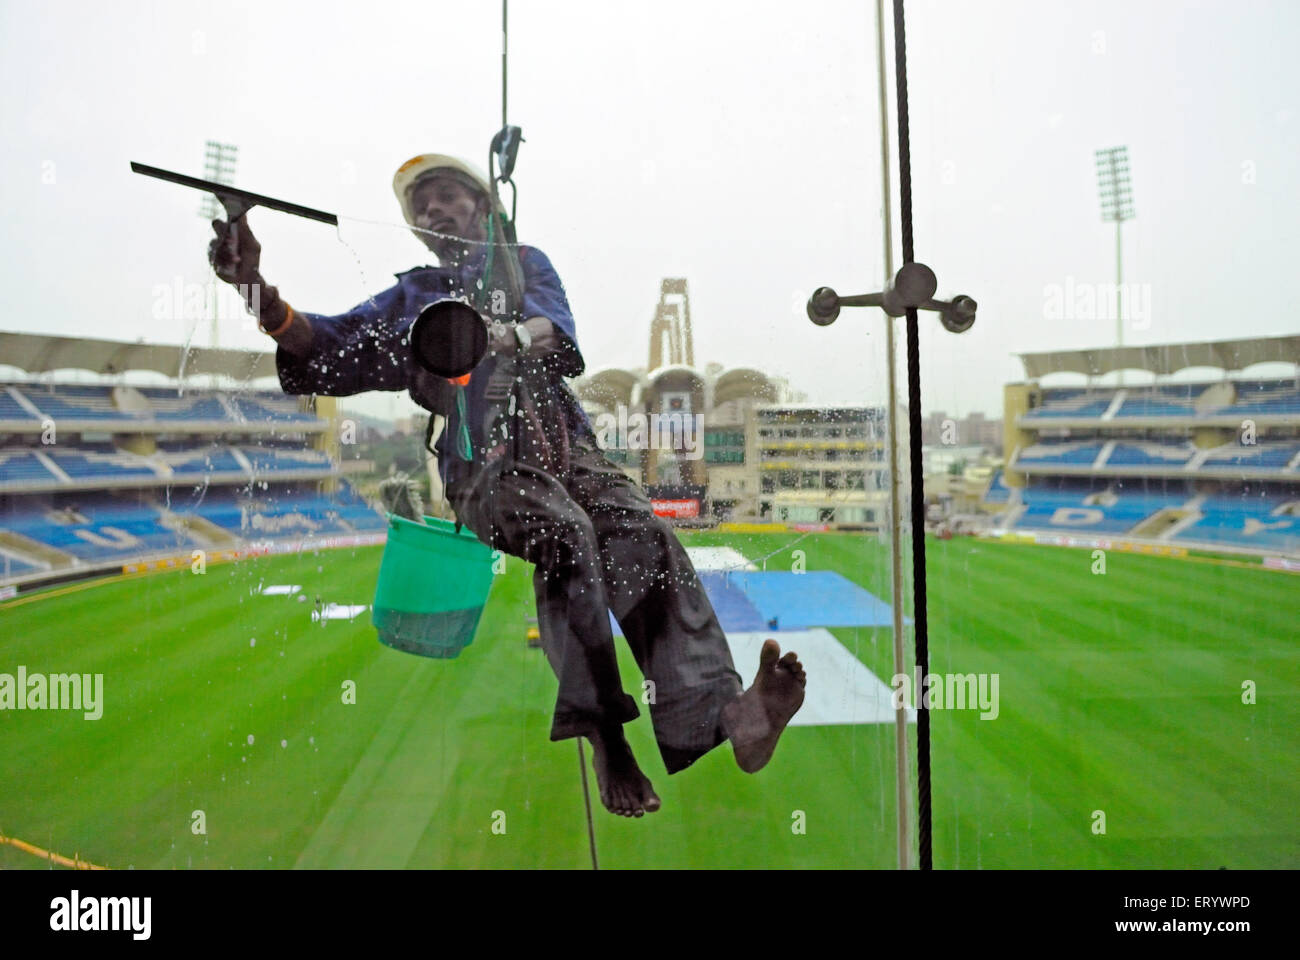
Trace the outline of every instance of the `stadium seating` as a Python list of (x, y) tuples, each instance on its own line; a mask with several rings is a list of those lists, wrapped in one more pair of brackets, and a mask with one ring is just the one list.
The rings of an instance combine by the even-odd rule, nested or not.
[(1300, 554), (1300, 516), (1282, 512), (1288, 503), (1300, 503), (1300, 493), (1291, 494), (1279, 493), (1261, 496), (1248, 494), (1238, 497), (1226, 496), (1208, 497), (1198, 506), (1202, 516), (1196, 523), (1180, 530), (1174, 540), (1255, 547)]
[[(6, 447), (0, 448), (0, 535), (0, 582), (79, 564), (109, 565), (156, 554), (184, 554), (196, 547), (312, 537), (384, 533), (387, 519), (339, 477), (334, 494), (320, 494), (316, 481), (338, 476), (340, 466), (305, 438), (326, 428), (326, 421), (300, 407), (300, 399), (270, 390), (257, 391), (22, 382), (0, 383), (0, 421), (7, 425)], [(50, 417), (57, 428), (57, 441), (47, 443), (42, 421)], [(109, 441), (113, 434), (135, 435), (136, 442)]]
[(34, 414), (25, 409), (9, 392), (4, 386), (0, 384), (0, 421), (33, 421), (37, 419)]
[(228, 446), (216, 444), (201, 447), (192, 442), (184, 443), (159, 443), (157, 457), (170, 468), (174, 476), (185, 476), (194, 474), (209, 475), (232, 474), (246, 475), (247, 471)]
[[(385, 516), (368, 506), (350, 486), (342, 483), (339, 498), (333, 499), (306, 491), (266, 492), (251, 501), (244, 488), (207, 487), (175, 496), (170, 489), (153, 504), (138, 502), (99, 491), (58, 495), (53, 502), (33, 503), (23, 496), (0, 517), (0, 530), (10, 531), (85, 561), (126, 560), (154, 552), (175, 551), (184, 552), (207, 543), (166, 517), (199, 516), (246, 540), (259, 540), (379, 532), (386, 528)], [(12, 556), (10, 577), (38, 569)], [(5, 554), (0, 554), (0, 576), (3, 569)]]
[(1089, 466), (1093, 463), (1101, 451), (1103, 444), (1097, 441), (1083, 442), (1046, 441), (1032, 445), (1021, 450), (1016, 462), (1025, 465)]
[(1190, 443), (1157, 443), (1117, 442), (1106, 460), (1105, 466), (1145, 466), (1174, 467), (1186, 464), (1196, 452), (1196, 448)]
[(1211, 405), (1197, 411), (1198, 400), (1205, 391), (1218, 384), (1206, 383), (1169, 384), (1122, 388), (1109, 387), (1086, 389), (1043, 389), (1040, 405), (1027, 412), (1022, 419), (1027, 422), (1057, 418), (1102, 418), (1122, 389), (1123, 397), (1111, 420), (1121, 422), (1127, 418), (1176, 417), (1247, 417), (1272, 414), (1300, 414), (1300, 382), (1284, 380), (1231, 380), (1237, 396), (1235, 403)]
[(1293, 380), (1282, 380), (1278, 381), (1243, 381), (1235, 383), (1238, 394), (1237, 402), (1225, 410), (1234, 414), (1250, 415), (1269, 414), (1300, 413), (1300, 384)]
[(23, 449), (0, 450), (0, 488), (7, 484), (42, 483), (56, 484), (59, 480), (35, 454)]
[(192, 509), (199, 515), (234, 534), (251, 539), (312, 534), (317, 535), (337, 535), (361, 532), (377, 532), (386, 528), (385, 517), (366, 504), (348, 487), (347, 492), (334, 500), (311, 493), (278, 493), (242, 501), (223, 497), (206, 498)]
[(236, 395), (231, 401), (237, 412), (247, 421), (266, 421), (293, 422), (310, 421), (315, 419), (314, 415), (300, 411), (295, 398), (268, 394)]
[(1029, 484), (1021, 494), (1025, 509), (1015, 521), (1017, 528), (1116, 534), (1127, 532), (1161, 509), (1179, 506), (1190, 499), (1189, 492), (1177, 485), (1166, 491), (1145, 491), (1129, 492), (1102, 484), (1065, 485), (1043, 484)]
[(145, 418), (140, 412), (120, 410), (113, 404), (110, 387), (94, 386), (22, 384), (14, 387), (45, 416), (58, 420), (140, 420)]
[(330, 474), (334, 468), (326, 453), (308, 447), (301, 441), (278, 441), (274, 443), (235, 446), (191, 440), (159, 442), (156, 454), (145, 456), (120, 450), (108, 443), (79, 443), (74, 446), (11, 447), (0, 451), (0, 489), (36, 484), (56, 489), (65, 483), (34, 451), (38, 451), (74, 482), (101, 480), (110, 483), (124, 479), (156, 478), (159, 484), (190, 477), (217, 477), (229, 479), (243, 479), (277, 473), (302, 472)]
[(1099, 395), (1095, 390), (1043, 390), (1041, 405), (1026, 413), (1026, 419), (1062, 417), (1100, 417), (1108, 409), (1113, 399), (1113, 390), (1105, 391)]
[(157, 509), (118, 501), (107, 494), (96, 494), (75, 503), (75, 511), (90, 522), (70, 522), (60, 517), (58, 507), (30, 508), (3, 518), (0, 527), (87, 561), (125, 559), (159, 551), (189, 549), (198, 544), (182, 531), (170, 529), (162, 524), (162, 516)]
[(239, 448), (257, 473), (311, 470), (327, 472), (331, 469), (330, 461), (324, 453), (302, 447), (295, 448), (259, 447), (246, 446)]
[(132, 390), (146, 401), (147, 409), (123, 409), (114, 402), (113, 388), (109, 386), (26, 383), (0, 384), (0, 420), (32, 421), (37, 418), (12, 395), (17, 392), (45, 416), (57, 421), (119, 421), (133, 426), (162, 422), (183, 425), (186, 421), (208, 424), (214, 421), (233, 424), (319, 424), (320, 420), (312, 413), (299, 410), (297, 398), (267, 391), (235, 394), (208, 390), (179, 390), (166, 387), (137, 387)]
[(72, 479), (90, 478), (112, 480), (127, 477), (147, 477), (158, 476), (158, 470), (136, 455), (123, 452), (89, 449), (82, 447), (71, 449), (51, 447), (46, 453), (60, 469)]
[(1129, 485), (1089, 479), (1074, 482), (1044, 481), (1029, 484), (1022, 492), (1023, 511), (1011, 514), (1014, 529), (1113, 535), (1129, 533), (1160, 511), (1169, 508), (1184, 508), (1192, 522), (1179, 525), (1168, 539), (1173, 542), (1300, 553), (1300, 516), (1289, 511), (1300, 510), (1300, 491), (1279, 487), (1264, 494), (1246, 487), (1240, 494), (1223, 493), (1212, 496), (1199, 496), (1183, 482), (1147, 488), (1142, 480)]
[[(1300, 498), (1300, 378), (1246, 379), (1229, 378), (1212, 381), (1097, 387), (1042, 388), (1037, 404), (1016, 421), (1028, 432), (1007, 467), (1027, 475), (1030, 484), (1021, 490), (1007, 489), (1003, 476), (995, 476), (984, 496), (1004, 527), (1113, 535), (1126, 534), (1146, 540), (1300, 553), (1297, 520), (1283, 504)], [(1251, 493), (1263, 484), (1270, 490), (1266, 499)], [(1227, 491), (1212, 497), (1199, 495), (1214, 488)]]
[(1253, 445), (1231, 445), (1215, 449), (1204, 460), (1203, 467), (1239, 467), (1249, 469), (1285, 469), (1300, 453), (1300, 443), (1260, 443)]
[(1128, 417), (1179, 416), (1195, 416), (1195, 400), (1209, 385), (1201, 383), (1159, 386), (1140, 388), (1128, 388), (1125, 392), (1125, 397), (1115, 414), (1116, 421)]
[(1006, 485), (1003, 471), (999, 469), (994, 472), (984, 496), (985, 502), (992, 504), (1005, 504), (1010, 500), (1011, 491)]

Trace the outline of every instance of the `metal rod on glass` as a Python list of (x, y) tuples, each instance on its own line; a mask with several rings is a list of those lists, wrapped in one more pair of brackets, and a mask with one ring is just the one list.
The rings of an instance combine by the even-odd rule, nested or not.
[[(901, 502), (898, 463), (898, 428), (895, 325), (893, 317), (887, 315), (885, 324), (888, 403), (888, 429), (890, 488), (891, 605), (893, 620), (894, 670), (895, 676), (908, 674), (904, 660), (903, 638), (901, 528)], [(883, 0), (876, 0), (876, 44), (880, 117), (884, 275), (887, 280), (894, 276), (892, 247), (891, 158), (888, 125), (888, 86), (885, 54)], [(904, 701), (896, 712), (896, 788), (898, 867), (903, 870), (910, 869), (910, 805), (907, 763), (907, 706)]]

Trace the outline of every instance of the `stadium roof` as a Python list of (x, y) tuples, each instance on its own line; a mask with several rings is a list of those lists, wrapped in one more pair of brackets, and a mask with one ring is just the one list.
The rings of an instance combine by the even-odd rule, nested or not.
[(0, 331), (0, 363), (34, 374), (64, 369), (80, 369), (102, 374), (115, 374), (141, 370), (154, 371), (172, 377), (199, 375), (224, 375), (240, 380), (276, 376), (275, 353), (239, 350), (152, 344)]
[(1300, 336), (1270, 337), (1193, 343), (1167, 344), (1018, 354), (1025, 367), (1027, 377), (1031, 379), (1058, 372), (1076, 372), (1095, 376), (1122, 369), (1138, 369), (1160, 374), (1170, 374), (1185, 368), (1203, 366), (1235, 371), (1260, 362), (1278, 362), (1300, 364)]

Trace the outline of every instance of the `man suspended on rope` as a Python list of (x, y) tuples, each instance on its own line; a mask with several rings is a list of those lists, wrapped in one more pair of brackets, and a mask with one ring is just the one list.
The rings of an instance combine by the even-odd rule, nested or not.
[[(341, 316), (325, 316), (293, 310), (259, 274), (260, 247), (244, 218), (216, 222), (209, 255), (220, 279), (258, 293), (259, 326), (277, 341), (277, 369), (286, 393), (343, 396), (371, 390), (409, 390), (414, 402), (447, 419), (435, 447), (445, 490), (458, 519), (487, 544), (535, 564), (534, 583), (540, 638), (559, 685), (550, 738), (589, 738), (602, 802), (611, 813), (639, 817), (662, 804), (633, 756), (621, 726), (640, 715), (636, 702), (621, 687), (608, 611), (613, 611), (647, 682), (644, 689), (661, 755), (670, 775), (729, 739), (740, 768), (754, 773), (767, 763), (783, 730), (804, 699), (805, 675), (797, 656), (766, 640), (754, 684), (744, 691), (721, 627), (683, 547), (666, 521), (655, 515), (646, 493), (601, 452), (588, 419), (564, 378), (581, 375), (585, 367), (564, 289), (548, 258), (534, 246), (516, 247), (523, 283), (520, 323), (490, 323), (489, 351), (463, 386), (426, 373), (413, 358), (406, 333), (424, 305), (451, 295), (478, 300), (497, 292), (481, 282), (501, 247), (488, 244), (491, 190), (485, 178), (461, 161), (441, 155), (420, 155), (399, 167), (393, 186), (412, 232), (438, 257), (440, 267), (419, 267), (396, 276), (400, 282)], [(506, 398), (516, 382), (524, 385), (512, 445), (498, 441)]]

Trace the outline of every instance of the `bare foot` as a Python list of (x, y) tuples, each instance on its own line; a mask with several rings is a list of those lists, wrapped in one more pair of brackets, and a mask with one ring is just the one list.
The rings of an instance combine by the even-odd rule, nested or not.
[(779, 644), (774, 639), (766, 639), (761, 650), (759, 668), (752, 686), (724, 708), (722, 715), (723, 730), (731, 741), (737, 763), (747, 773), (755, 773), (767, 764), (785, 727), (802, 704), (805, 696), (806, 675), (794, 651), (781, 656)]
[(593, 762), (602, 803), (611, 813), (628, 817), (641, 817), (647, 812), (656, 812), (662, 805), (650, 782), (641, 771), (625, 738), (620, 725), (588, 738), (593, 748)]

